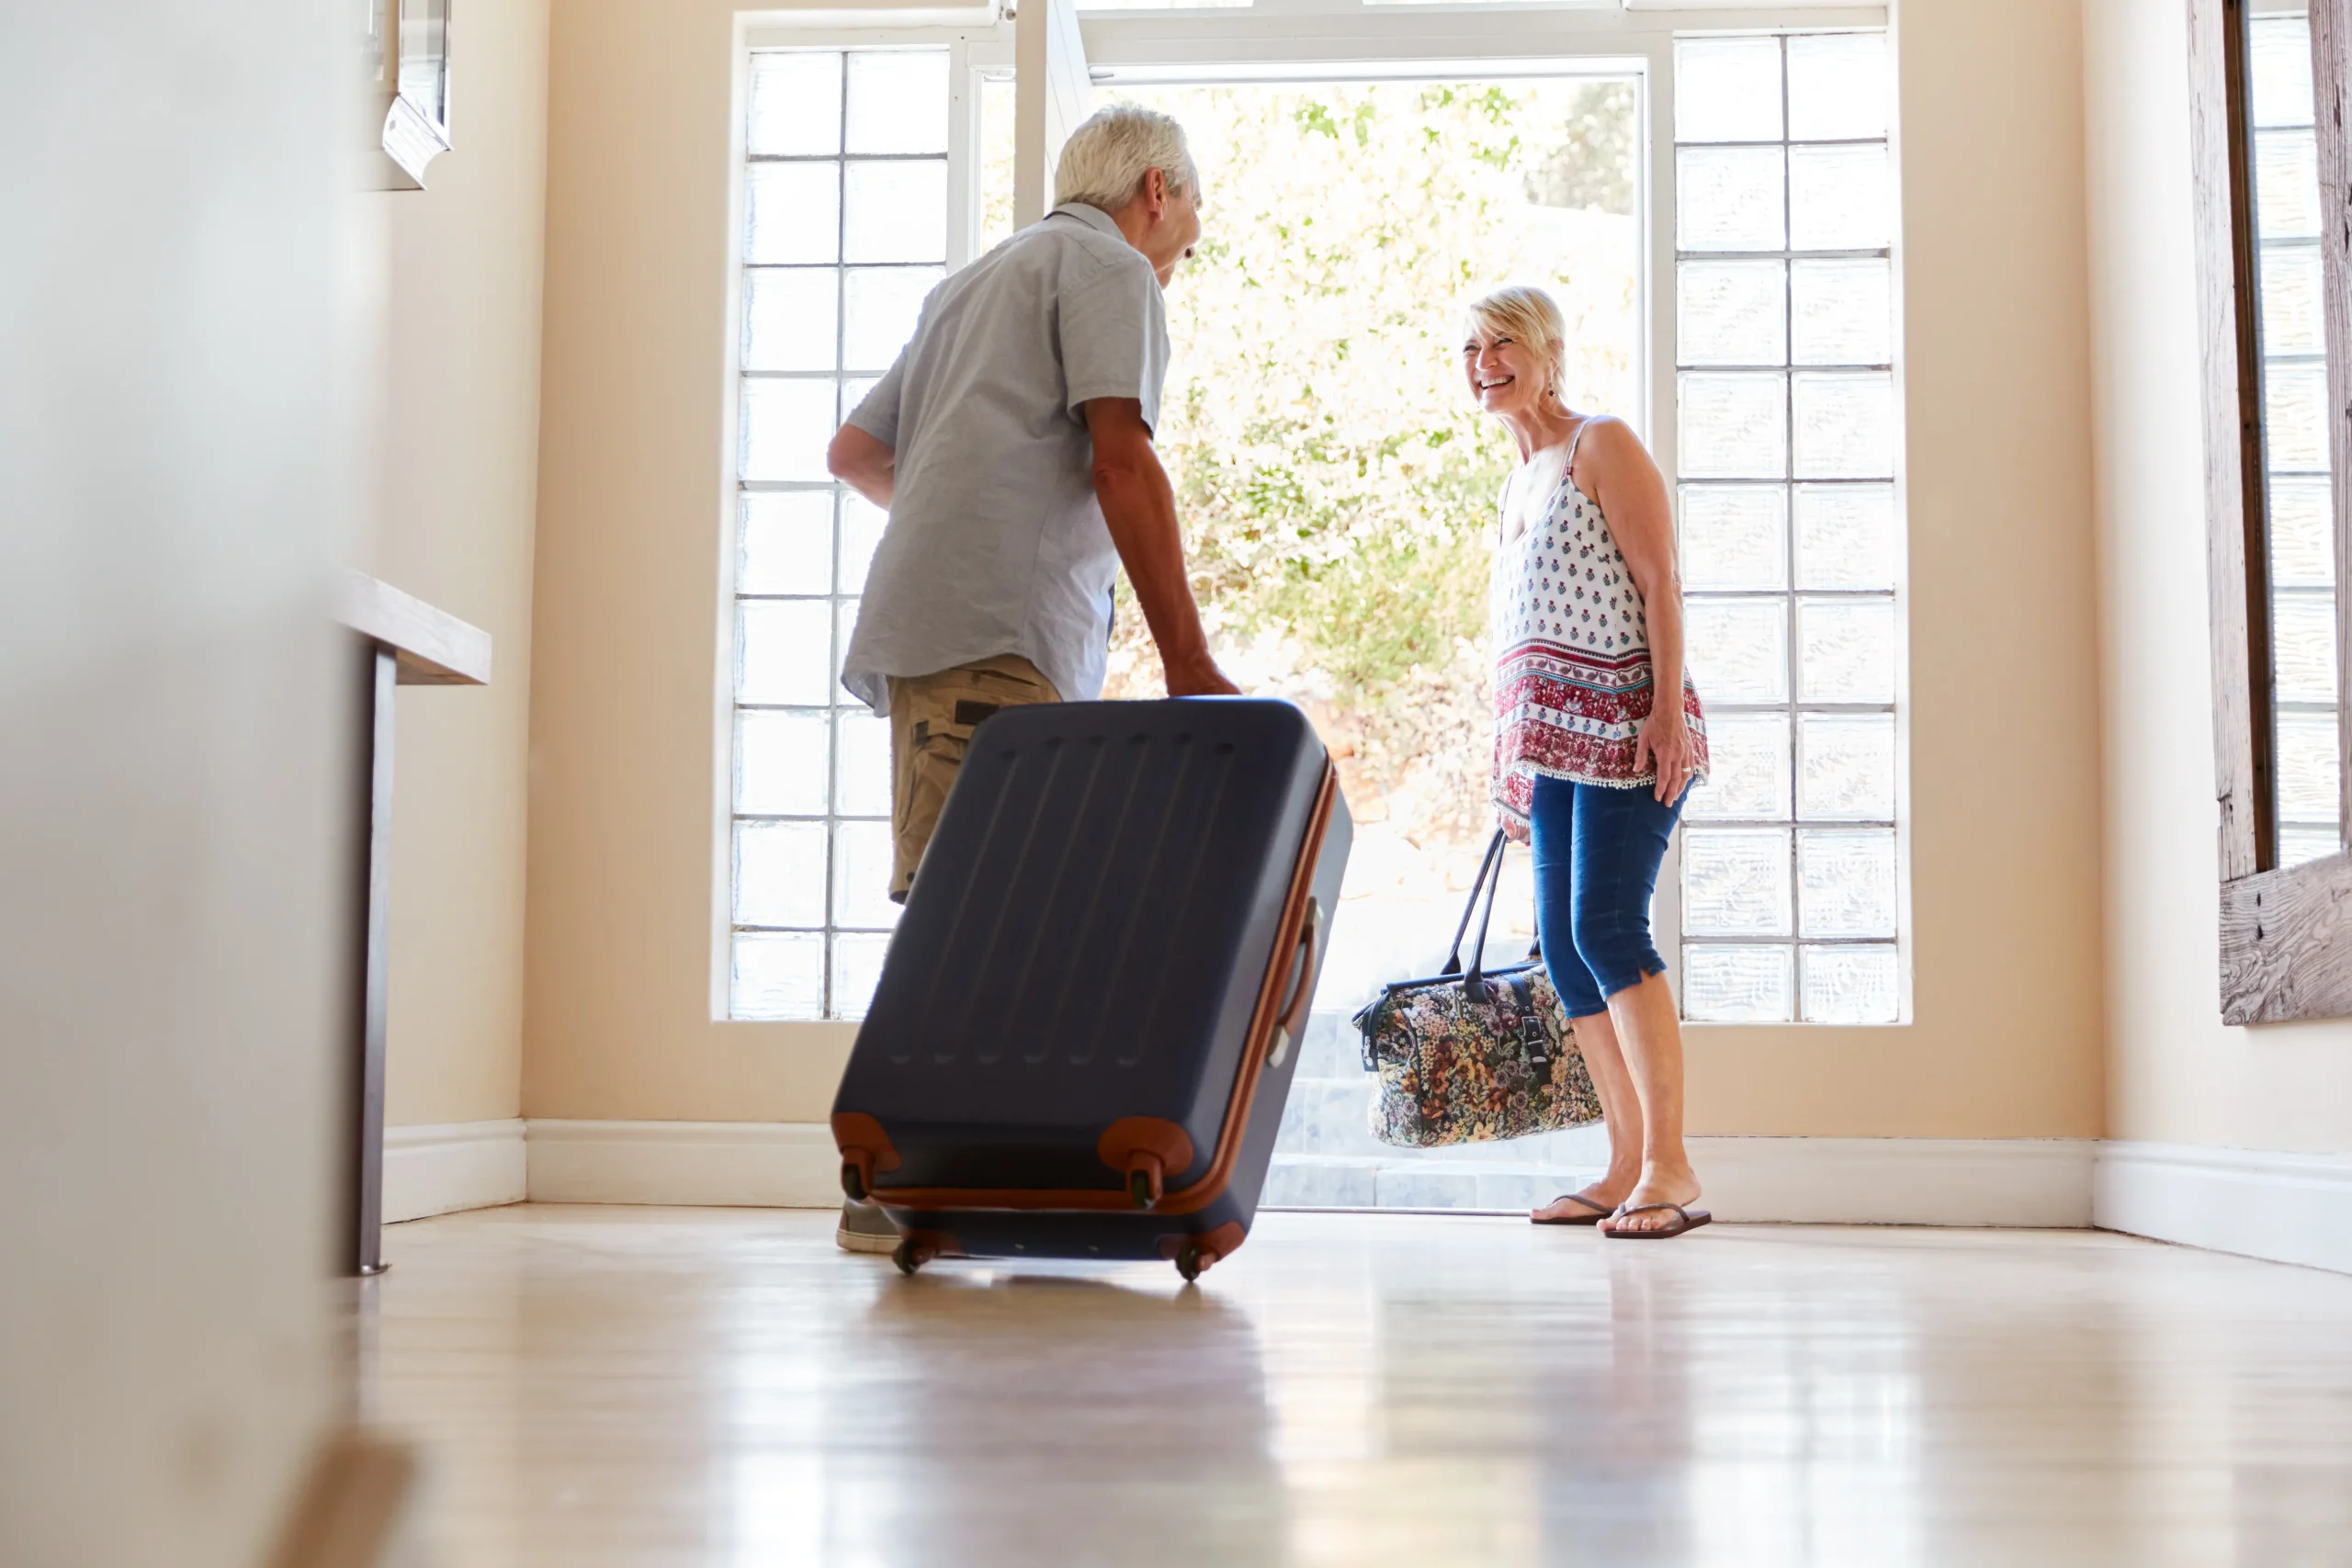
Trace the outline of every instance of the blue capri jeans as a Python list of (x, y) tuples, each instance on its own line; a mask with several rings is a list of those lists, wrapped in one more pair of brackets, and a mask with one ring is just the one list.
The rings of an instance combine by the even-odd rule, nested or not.
[(1666, 969), (1652, 939), (1648, 912), (1658, 870), (1690, 789), (1670, 807), (1658, 802), (1651, 786), (1612, 789), (1540, 775), (1533, 780), (1531, 829), (1537, 918), (1547, 971), (1570, 1019), (1606, 1012), (1607, 998)]

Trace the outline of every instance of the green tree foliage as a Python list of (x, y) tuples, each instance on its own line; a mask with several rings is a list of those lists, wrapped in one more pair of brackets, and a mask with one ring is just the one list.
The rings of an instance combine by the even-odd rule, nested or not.
[[(1488, 746), (1486, 626), (1496, 495), (1515, 457), (1506, 432), (1472, 405), (1460, 362), (1462, 302), (1510, 277), (1549, 283), (1569, 309), (1573, 338), (1568, 395), (1607, 406), (1631, 388), (1631, 220), (1593, 215), (1632, 212), (1632, 91), (1624, 84), (1391, 85), (1177, 88), (1136, 94), (1187, 125), (1209, 200), (1204, 243), (1169, 294), (1178, 362), (1157, 439), (1176, 483), (1194, 583), (1216, 640), (1243, 677), (1306, 701), (1352, 760), (1353, 784), (1386, 795), (1419, 773), (1429, 827), (1445, 838), (1479, 830)], [(1146, 630), (1131, 603), (1123, 605), (1114, 650), (1114, 690), (1146, 695), (1159, 677)]]

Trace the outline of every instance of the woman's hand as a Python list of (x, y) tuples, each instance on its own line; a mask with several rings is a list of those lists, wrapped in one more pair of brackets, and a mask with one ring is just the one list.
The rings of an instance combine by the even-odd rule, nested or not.
[(1655, 765), (1657, 778), (1654, 793), (1657, 799), (1669, 807), (1679, 798), (1692, 773), (1694, 749), (1685, 713), (1679, 699), (1669, 706), (1657, 706), (1637, 730), (1634, 761), (1636, 771), (1644, 771), (1645, 763)]

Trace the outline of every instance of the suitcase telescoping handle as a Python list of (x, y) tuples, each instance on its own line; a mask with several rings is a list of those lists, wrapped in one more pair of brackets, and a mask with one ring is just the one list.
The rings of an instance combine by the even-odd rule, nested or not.
[(1268, 1067), (1280, 1067), (1286, 1062), (1292, 1045), (1303, 1031), (1306, 1010), (1311, 999), (1310, 989), (1317, 964), (1317, 949), (1320, 935), (1321, 915), (1318, 899), (1309, 897), (1301, 928), (1295, 978), (1291, 996), (1282, 1008), (1267, 1061)]

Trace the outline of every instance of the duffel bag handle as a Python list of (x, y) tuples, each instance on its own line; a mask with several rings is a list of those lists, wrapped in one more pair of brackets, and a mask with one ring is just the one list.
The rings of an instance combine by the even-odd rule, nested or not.
[[(1505, 832), (1498, 829), (1492, 836), (1469, 894), (1446, 960), (1440, 971), (1440, 975), (1450, 976), (1463, 972), (1460, 950), (1473, 913), (1476, 910), (1482, 890), (1486, 890), (1490, 873), (1496, 886), (1499, 885), (1499, 861), (1507, 841)], [(1477, 960), (1482, 957), (1487, 925), (1482, 921), (1480, 931), (1480, 948), (1474, 955), (1473, 974), (1476, 972)], [(1491, 917), (1492, 897), (1490, 892), (1487, 898), (1487, 914)]]
[[(1482, 891), (1485, 895), (1485, 905), (1468, 971), (1464, 976), (1464, 991), (1474, 999), (1484, 999), (1483, 960), (1495, 902), (1501, 880), (1501, 863), (1508, 842), (1506, 832), (1498, 828), (1492, 837), (1465, 905), (1452, 947), (1441, 974), (1447, 976), (1464, 973), (1460, 952), (1473, 912), (1477, 910)], [(1528, 958), (1538, 959), (1542, 954), (1540, 930), (1529, 948)]]

